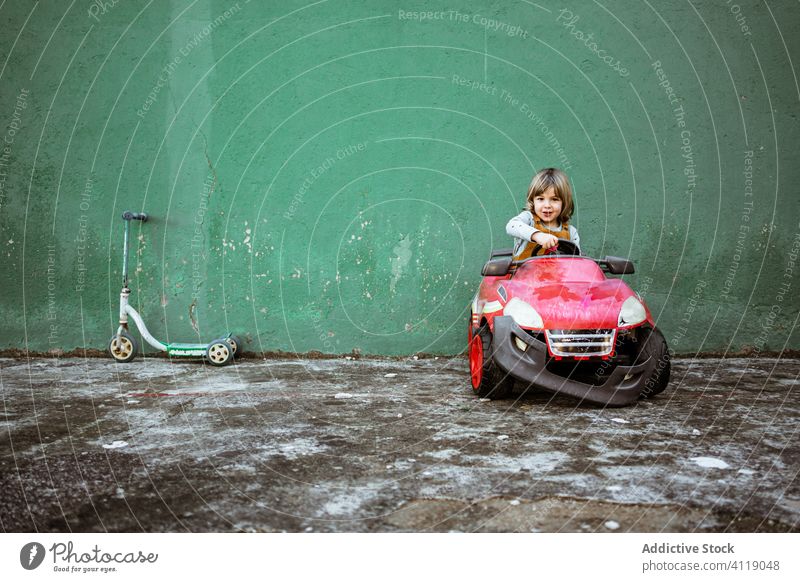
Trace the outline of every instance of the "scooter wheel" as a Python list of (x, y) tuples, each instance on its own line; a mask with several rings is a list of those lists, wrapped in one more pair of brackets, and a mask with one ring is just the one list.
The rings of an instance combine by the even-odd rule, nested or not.
[(231, 345), (233, 349), (235, 359), (239, 359), (242, 357), (243, 349), (243, 344), (240, 338), (235, 335), (231, 335), (227, 340)]
[(119, 335), (119, 339), (116, 334), (112, 337), (109, 343), (108, 350), (112, 357), (116, 362), (125, 363), (132, 361), (135, 357), (138, 350), (138, 346), (135, 338), (128, 333), (123, 331)]
[(227, 339), (218, 339), (211, 342), (208, 346), (206, 354), (206, 357), (210, 364), (216, 366), (224, 366), (233, 360), (234, 352), (232, 346)]

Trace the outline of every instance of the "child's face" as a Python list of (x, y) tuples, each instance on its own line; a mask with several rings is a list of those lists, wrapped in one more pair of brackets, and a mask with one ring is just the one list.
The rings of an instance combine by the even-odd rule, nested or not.
[(546, 226), (556, 226), (562, 210), (562, 201), (557, 195), (554, 188), (552, 186), (543, 192), (535, 196), (534, 201), (534, 212)]

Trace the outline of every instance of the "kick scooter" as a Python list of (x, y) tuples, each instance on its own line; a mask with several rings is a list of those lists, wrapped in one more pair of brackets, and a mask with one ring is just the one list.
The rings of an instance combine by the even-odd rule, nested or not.
[(120, 297), (119, 326), (116, 333), (110, 340), (108, 350), (116, 362), (132, 362), (138, 351), (137, 340), (128, 332), (128, 318), (133, 319), (144, 340), (153, 347), (171, 356), (186, 357), (205, 357), (213, 366), (224, 366), (241, 354), (241, 343), (236, 336), (229, 334), (225, 337), (214, 340), (207, 344), (195, 343), (163, 343), (153, 337), (149, 332), (141, 316), (129, 303), (130, 290), (128, 286), (128, 256), (130, 221), (135, 220), (146, 222), (148, 218), (147, 213), (134, 213), (126, 210), (122, 216), (124, 223), (123, 268), (122, 272), (123, 284)]

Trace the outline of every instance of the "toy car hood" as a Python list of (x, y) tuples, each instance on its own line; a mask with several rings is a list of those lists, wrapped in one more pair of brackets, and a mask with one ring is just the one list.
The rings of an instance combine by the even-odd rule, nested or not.
[(623, 302), (635, 294), (622, 280), (607, 279), (594, 260), (577, 257), (560, 257), (551, 259), (546, 258), (530, 261), (520, 267), (513, 278), (502, 282), (505, 289), (507, 302), (517, 298), (531, 305), (541, 317), (546, 329), (610, 329), (618, 327), (618, 319)]

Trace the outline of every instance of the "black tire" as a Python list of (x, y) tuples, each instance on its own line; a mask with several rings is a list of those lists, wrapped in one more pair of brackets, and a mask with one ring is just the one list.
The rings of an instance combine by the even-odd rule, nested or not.
[(231, 335), (226, 339), (231, 346), (233, 350), (233, 358), (237, 359), (241, 358), (242, 354), (242, 345), (241, 341), (239, 337), (235, 335)]
[(645, 385), (640, 394), (640, 398), (647, 399), (662, 393), (667, 387), (669, 383), (671, 368), (670, 354), (666, 341), (662, 333), (656, 328), (643, 328), (640, 333), (639, 338), (641, 346), (636, 363), (641, 363), (649, 357), (654, 359), (655, 367), (650, 377), (645, 381)]
[(221, 339), (214, 340), (208, 345), (206, 353), (206, 358), (209, 363), (214, 366), (224, 366), (232, 361), (234, 355), (232, 346), (227, 339)]
[(116, 334), (110, 339), (108, 346), (108, 350), (113, 359), (119, 363), (126, 363), (131, 361), (136, 357), (138, 350), (138, 345), (134, 337), (124, 330), (119, 335), (119, 343)]
[(475, 394), (482, 398), (501, 399), (509, 397), (513, 389), (514, 379), (497, 367), (492, 358), (492, 334), (486, 324), (474, 332), (469, 348), (470, 370), (471, 385)]

